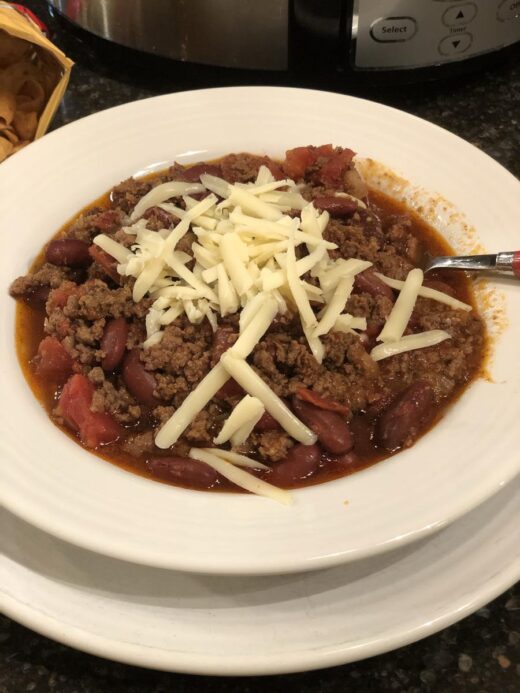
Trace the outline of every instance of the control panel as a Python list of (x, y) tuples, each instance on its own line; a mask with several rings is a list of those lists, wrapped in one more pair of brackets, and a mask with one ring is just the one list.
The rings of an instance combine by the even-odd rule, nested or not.
[(430, 66), (466, 59), (510, 45), (520, 40), (520, 0), (420, 0), (355, 0), (352, 27), (351, 65), (355, 69), (401, 69)]

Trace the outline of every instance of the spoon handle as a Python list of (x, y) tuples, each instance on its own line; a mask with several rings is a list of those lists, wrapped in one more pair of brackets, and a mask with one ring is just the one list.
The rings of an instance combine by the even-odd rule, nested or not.
[(433, 258), (427, 265), (423, 271), (427, 272), (434, 269), (458, 270), (482, 272), (500, 272), (509, 274), (513, 274), (520, 279), (520, 251), (510, 251), (496, 254), (461, 256), (449, 256)]
[(508, 252), (498, 253), (496, 257), (496, 270), (509, 270), (513, 272), (516, 277), (520, 278), (520, 251), (514, 251), (512, 252)]

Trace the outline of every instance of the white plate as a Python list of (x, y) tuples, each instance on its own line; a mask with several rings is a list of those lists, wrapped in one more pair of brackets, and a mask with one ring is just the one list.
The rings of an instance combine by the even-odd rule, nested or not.
[[(477, 228), (477, 238), (493, 250), (509, 250), (518, 244), (514, 220), (520, 218), (520, 183), (495, 162), (464, 141), (415, 117), (380, 105), (340, 95), (302, 90), (267, 88), (234, 88), (188, 92), (137, 102), (96, 114), (52, 133), (0, 166), (0, 230), (2, 237), (0, 307), (4, 322), (0, 345), (0, 365), (4, 396), (0, 421), (0, 500), (12, 511), (37, 526), (78, 545), (116, 557), (150, 565), (211, 573), (277, 573), (312, 569), (374, 554), (417, 539), (469, 511), (509, 481), (520, 469), (515, 429), (520, 401), (520, 369), (516, 368), (520, 330), (520, 321), (515, 317), (493, 349), (492, 381), (479, 380), (433, 430), (408, 451), (353, 476), (296, 492), (293, 508), (250, 496), (193, 492), (162, 485), (118, 469), (77, 446), (52, 425), (30, 391), (19, 368), (13, 346), (14, 302), (6, 295), (10, 280), (25, 270), (39, 248), (64, 221), (120, 179), (137, 172), (164, 166), (171, 160), (192, 161), (243, 150), (281, 155), (285, 149), (300, 144), (332, 142), (349, 146), (392, 167), (415, 184), (451, 200)], [(456, 248), (467, 248), (469, 237), (461, 235), (461, 223), (437, 197), (429, 212), (445, 223)], [(504, 302), (511, 317), (520, 315), (520, 286), (503, 285)], [(489, 313), (490, 324), (501, 318)]]
[(132, 565), (78, 549), (49, 536), (5, 512), (0, 517), (3, 530), (0, 540), (0, 610), (40, 633), (90, 653), (136, 665), (201, 674), (244, 675), (283, 673), (336, 665), (379, 654), (415, 641), (454, 623), (490, 601), (520, 578), (520, 544), (518, 540), (518, 519), (520, 512), (520, 480), (515, 481), (485, 504), (434, 536), (384, 555), (322, 571), (286, 576), (253, 578), (199, 576)]

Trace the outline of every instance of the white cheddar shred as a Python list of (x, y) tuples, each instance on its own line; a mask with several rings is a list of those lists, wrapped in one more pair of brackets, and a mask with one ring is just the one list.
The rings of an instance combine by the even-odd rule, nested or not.
[(315, 325), (317, 321), (299, 277), (297, 268), (294, 247), (294, 243), (292, 243), (287, 250), (287, 264), (286, 269), (288, 284), (295, 303), (300, 313), (303, 324), (308, 327)]
[(189, 193), (198, 193), (206, 191), (203, 185), (195, 183), (177, 182), (167, 182), (154, 187), (146, 194), (142, 197), (134, 208), (130, 218), (134, 221), (140, 218), (150, 207), (157, 206), (169, 199)]
[(255, 460), (239, 453), (218, 448), (202, 448), (202, 449), (215, 455), (237, 466), (253, 469), (267, 470), (271, 469), (269, 466)]
[(344, 309), (347, 301), (352, 291), (354, 284), (354, 278), (345, 278), (340, 280), (324, 312), (323, 316), (313, 332), (313, 337), (319, 337), (329, 332), (334, 326), (338, 318)]
[(264, 412), (264, 406), (257, 398), (246, 395), (240, 401), (223, 424), (222, 428), (213, 441), (216, 445), (220, 445), (231, 439), (234, 434), (245, 426), (246, 427), (251, 426), (244, 439), (237, 443), (233, 442), (234, 445), (242, 444), (261, 417)]
[(378, 361), (398, 354), (413, 350), (420, 349), (436, 345), (447, 339), (451, 338), (450, 334), (442, 330), (432, 330), (426, 332), (408, 335), (397, 341), (392, 342), (388, 342), (378, 345), (372, 349), (371, 356), (374, 361)]
[[(422, 285), (419, 290), (419, 296), (431, 299), (449, 306), (454, 309), (463, 310), (468, 312), (472, 310), (472, 306), (461, 301), (443, 292)], [(396, 280), (379, 273), (375, 273), (382, 281), (393, 289), (400, 290), (404, 287), (404, 282), (400, 280)]]
[(286, 491), (276, 487), (258, 478), (229, 462), (206, 450), (202, 449), (192, 448), (189, 454), (192, 458), (205, 463), (234, 484), (254, 494), (266, 497), (279, 502), (283, 504), (288, 505), (292, 503), (292, 496)]
[(172, 446), (177, 441), (184, 431), (192, 422), (196, 416), (208, 403), (215, 395), (218, 391), (229, 379), (229, 375), (222, 365), (217, 364), (185, 399), (180, 406), (170, 418), (160, 429), (155, 439), (155, 444), (162, 449), (166, 449)]
[(423, 273), (421, 269), (416, 268), (409, 272), (398, 297), (392, 309), (383, 329), (377, 339), (383, 342), (393, 342), (399, 340), (403, 335), (409, 321), (415, 305), (423, 279)]
[(253, 350), (268, 329), (272, 322), (278, 311), (278, 307), (275, 298), (268, 296), (263, 304), (259, 309), (256, 315), (244, 328), (235, 344), (231, 347), (231, 351), (237, 356), (241, 358), (246, 358)]
[(261, 401), (266, 409), (294, 439), (304, 444), (309, 445), (316, 442), (316, 435), (298, 419), (277, 395), (273, 392), (244, 359), (238, 358), (228, 351), (223, 354), (220, 362), (228, 373), (239, 383), (244, 390)]
[(93, 239), (93, 243), (113, 257), (120, 263), (126, 263), (132, 255), (131, 251), (104, 234), (99, 234)]

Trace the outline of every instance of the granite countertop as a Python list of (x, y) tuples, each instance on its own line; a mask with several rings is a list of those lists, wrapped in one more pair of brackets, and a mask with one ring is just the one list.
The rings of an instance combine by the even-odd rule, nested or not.
[[(33, 633), (0, 615), (0, 693), (44, 692), (73, 693), (161, 693), (196, 689), (209, 693), (224, 691), (247, 693), (268, 690), (289, 693), (293, 691), (371, 693), (378, 691), (435, 692), (515, 693), (520, 690), (520, 588), (520, 583), (492, 603), (458, 624), (411, 646), (359, 663), (310, 673), (268, 678), (210, 678), (154, 672), (114, 663), (78, 652)], [(24, 1), (50, 26), (55, 41), (76, 61), (69, 88), (53, 124), (54, 128), (101, 109), (156, 94), (214, 85), (264, 82), (298, 84), (299, 80), (217, 70), (209, 68), (192, 69), (162, 61), (152, 62), (122, 49), (111, 48), (81, 32), (65, 30), (63, 23), (49, 13), (43, 0)], [(520, 178), (520, 62), (518, 58), (471, 75), (426, 85), (363, 87), (349, 88), (348, 92), (403, 109), (449, 129), (479, 147)], [(337, 85), (319, 85), (341, 90)]]

